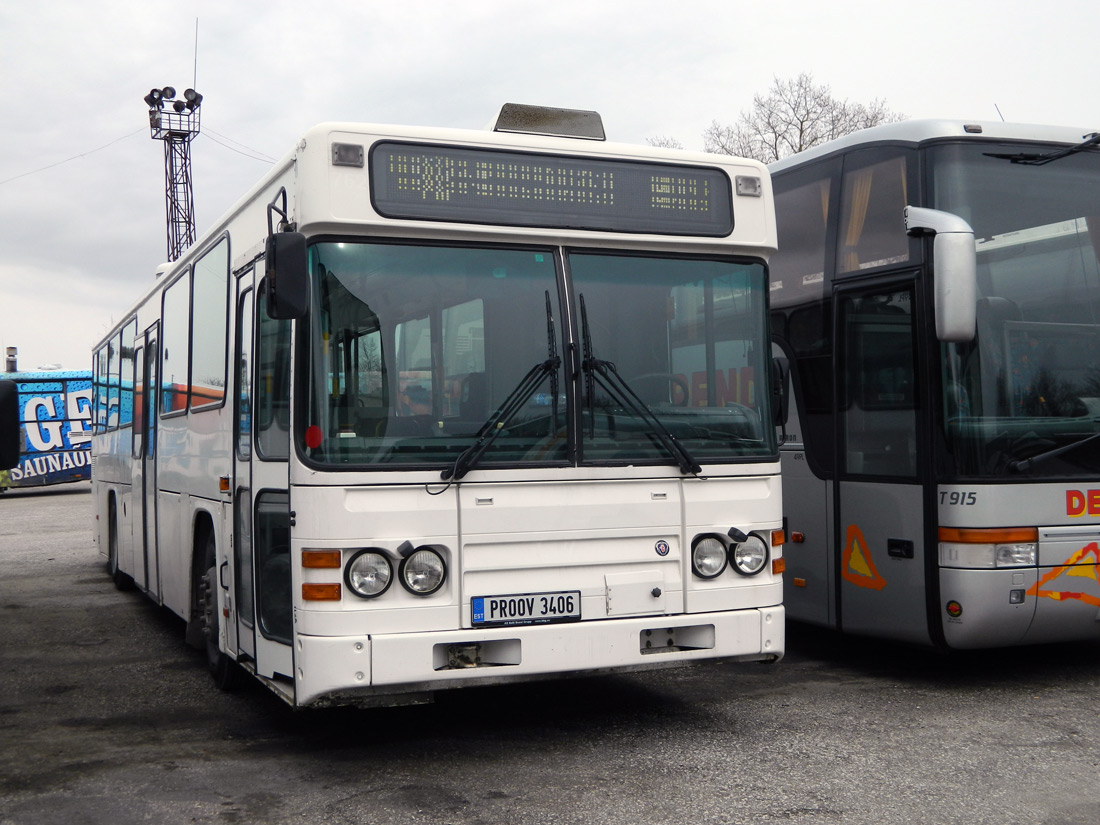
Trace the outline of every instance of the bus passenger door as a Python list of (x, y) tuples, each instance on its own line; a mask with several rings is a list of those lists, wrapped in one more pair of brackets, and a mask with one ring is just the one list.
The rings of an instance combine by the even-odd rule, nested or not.
[(255, 660), (255, 634), (254, 582), (252, 560), (252, 526), (251, 475), (252, 437), (251, 428), (252, 391), (253, 311), (252, 271), (248, 270), (238, 281), (234, 351), (234, 379), (230, 385), (235, 391), (233, 395), (234, 414), (233, 505), (232, 579), (234, 592), (230, 601), (234, 606), (237, 647), (237, 656)]
[(838, 564), (840, 626), (844, 631), (929, 643), (926, 603), (921, 456), (927, 454), (927, 439), (920, 429), (921, 378), (917, 369), (917, 331), (915, 285), (911, 279), (870, 288), (839, 289), (836, 296), (837, 316), (836, 343), (838, 359), (838, 465), (834, 557)]
[(156, 465), (158, 420), (158, 391), (159, 348), (158, 323), (154, 323), (145, 333), (142, 364), (136, 366), (141, 372), (134, 371), (136, 378), (141, 381), (139, 408), (136, 412), (142, 416), (142, 444), (139, 450), (135, 444), (134, 480), (133, 495), (141, 497), (141, 505), (134, 508), (133, 524), (135, 546), (141, 549), (141, 558), (136, 561), (133, 578), (138, 585), (159, 601), (159, 577), (157, 535), (157, 482)]
[(262, 281), (255, 293), (246, 293), (241, 303), (248, 305), (248, 317), (252, 319), (252, 351), (243, 353), (238, 369), (252, 374), (248, 399), (239, 399), (238, 429), (246, 431), (247, 446), (239, 448), (237, 468), (247, 463), (248, 482), (242, 470), (237, 482), (235, 550), (241, 582), (252, 582), (251, 590), (239, 591), (238, 597), (247, 599), (251, 625), (246, 627), (245, 610), (239, 609), (239, 635), (254, 638), (254, 656), (257, 675), (274, 680), (273, 685), (290, 692), (293, 681), (293, 603), (291, 586), (289, 473), (291, 397), (292, 321), (270, 319), (267, 312), (267, 283)]

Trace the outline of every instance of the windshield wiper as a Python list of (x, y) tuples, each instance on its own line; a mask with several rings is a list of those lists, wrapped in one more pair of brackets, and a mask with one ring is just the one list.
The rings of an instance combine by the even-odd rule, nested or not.
[(545, 291), (549, 357), (531, 368), (502, 403), (478, 430), (476, 441), (460, 454), (453, 465), (441, 471), (442, 481), (461, 480), (508, 424), (530, 399), (545, 379), (550, 377), (552, 395), (553, 427), (557, 428), (558, 408), (558, 375), (561, 359), (557, 353), (553, 319), (549, 292)]
[(698, 476), (701, 472), (701, 466), (691, 453), (683, 446), (621, 376), (614, 363), (594, 357), (584, 297), (578, 295), (582, 329), (582, 340), (583, 350), (582, 369), (586, 377), (586, 386), (590, 416), (594, 429), (594, 414), (593, 385), (597, 384), (616, 400), (649, 426), (651, 432), (672, 456), (682, 472)]
[(1007, 465), (1007, 469), (1017, 472), (1024, 472), (1037, 464), (1083, 446), (1100, 438), (1100, 433), (1096, 433), (1065, 445), (1049, 450), (1026, 459), (1010, 461)]
[(1041, 165), (1084, 151), (1100, 147), (1100, 132), (1088, 135), (1082, 143), (1061, 150), (1045, 153), (983, 153), (985, 156), (1008, 160), (1013, 164), (1036, 165)]

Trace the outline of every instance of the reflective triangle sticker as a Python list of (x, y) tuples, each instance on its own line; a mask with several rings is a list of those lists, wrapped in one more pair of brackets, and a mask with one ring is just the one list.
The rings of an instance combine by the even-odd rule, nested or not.
[[(1047, 597), (1058, 601), (1074, 599), (1093, 606), (1100, 607), (1100, 579), (1098, 575), (1100, 560), (1100, 547), (1097, 542), (1093, 542), (1072, 555), (1063, 565), (1056, 567), (1046, 574), (1027, 591), (1027, 595)], [(1056, 585), (1045, 587), (1064, 575), (1067, 577)], [(1071, 587), (1076, 589), (1055, 590), (1053, 586)], [(1087, 588), (1093, 592), (1084, 592), (1077, 588)], [(1071, 581), (1068, 577), (1075, 577), (1077, 581)], [(1090, 555), (1092, 561), (1084, 561)]]
[(846, 542), (841, 561), (841, 572), (843, 579), (859, 587), (878, 591), (883, 589), (887, 584), (885, 580), (878, 572), (869, 551), (865, 537), (857, 525), (853, 524), (847, 528)]

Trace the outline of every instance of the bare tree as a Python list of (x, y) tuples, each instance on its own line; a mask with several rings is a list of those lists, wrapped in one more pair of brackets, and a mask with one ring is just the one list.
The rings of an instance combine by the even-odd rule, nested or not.
[(684, 148), (680, 141), (670, 136), (659, 135), (654, 137), (646, 138), (646, 142), (651, 146), (660, 148), (679, 149)]
[(736, 125), (727, 125), (714, 121), (703, 133), (705, 151), (753, 158), (765, 162), (770, 162), (802, 151), (816, 145), (868, 127), (903, 119), (907, 116), (890, 111), (883, 100), (877, 99), (866, 105), (833, 98), (828, 85), (814, 85), (812, 74), (802, 73), (795, 78), (784, 80), (775, 78), (767, 95), (754, 95), (752, 110), (740, 112)]

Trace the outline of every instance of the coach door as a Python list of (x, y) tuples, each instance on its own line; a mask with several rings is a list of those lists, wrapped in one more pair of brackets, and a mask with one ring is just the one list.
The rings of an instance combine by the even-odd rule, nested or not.
[(238, 306), (236, 358), (238, 389), (236, 402), (237, 432), (235, 457), (234, 564), (239, 652), (254, 659), (258, 676), (293, 678), (292, 637), (292, 610), (289, 544), (290, 522), (289, 498), (291, 322), (271, 320), (266, 313), (266, 285), (262, 283), (256, 291), (247, 287), (252, 281), (250, 272), (242, 278)]
[(921, 376), (918, 370), (915, 286), (912, 278), (869, 288), (842, 289), (837, 292), (838, 412), (839, 477), (836, 500), (835, 546), (838, 552), (839, 615), (841, 627), (846, 631), (928, 642), (922, 507), (922, 457), (928, 451), (920, 425)]

